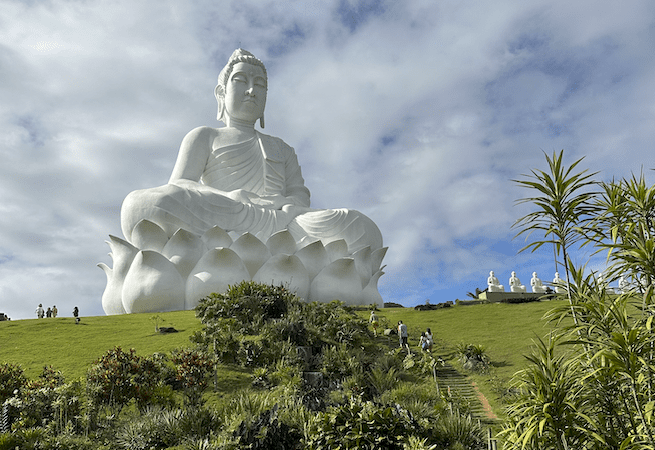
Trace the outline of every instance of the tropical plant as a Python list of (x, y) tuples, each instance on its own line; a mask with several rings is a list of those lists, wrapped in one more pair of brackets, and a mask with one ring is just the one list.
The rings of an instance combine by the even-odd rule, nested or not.
[(601, 184), (602, 190), (594, 205), (601, 213), (594, 219), (589, 231), (590, 240), (601, 250), (606, 250), (610, 266), (607, 273), (610, 280), (623, 277), (631, 288), (642, 293), (655, 283), (655, 185), (648, 187), (642, 172), (638, 178), (634, 175), (630, 178)]
[(233, 434), (237, 448), (246, 448), (254, 450), (292, 450), (301, 448), (301, 432), (278, 419), (278, 407), (276, 406), (259, 414), (254, 420), (246, 419), (241, 422)]
[(135, 350), (131, 348), (127, 353), (119, 347), (115, 347), (97, 360), (90, 368), (87, 377), (87, 387), (89, 398), (97, 404), (110, 406), (119, 410), (134, 398), (139, 406), (145, 406), (151, 399), (156, 388), (161, 382), (157, 364), (151, 359), (138, 356)]
[(552, 244), (554, 249), (556, 272), (558, 263), (557, 257), (562, 254), (562, 264), (565, 269), (567, 285), (570, 284), (569, 261), (570, 246), (586, 238), (584, 228), (598, 210), (592, 203), (595, 192), (589, 189), (596, 184), (592, 178), (596, 173), (589, 174), (586, 170), (578, 173), (573, 173), (574, 168), (585, 158), (580, 158), (568, 167), (563, 166), (563, 150), (558, 153), (554, 152), (552, 158), (545, 154), (550, 172), (534, 169), (531, 175), (524, 175), (529, 179), (513, 180), (521, 186), (538, 191), (537, 196), (519, 199), (516, 204), (531, 203), (538, 207), (538, 210), (523, 216), (514, 223), (513, 228), (519, 228), (516, 237), (525, 233), (529, 236), (536, 231), (542, 232), (544, 237), (529, 243), (519, 251), (530, 249), (534, 252), (545, 244)]
[(27, 381), (20, 366), (8, 363), (2, 363), (0, 366), (0, 405), (4, 403), (9, 398), (15, 395), (14, 393), (21, 390), (20, 389), (24, 386)]
[(547, 317), (559, 326), (548, 343), (539, 340), (533, 354), (528, 357), (529, 366), (516, 375), (518, 398), (508, 409), (508, 421), (503, 432), (508, 445), (517, 449), (655, 449), (654, 411), (655, 338), (653, 328), (655, 297), (652, 274), (655, 269), (653, 217), (655, 213), (655, 187), (647, 188), (643, 177), (601, 184), (603, 191), (594, 200), (587, 196), (582, 212), (587, 216), (572, 229), (576, 240), (583, 236), (599, 250), (608, 252), (610, 280), (627, 274), (634, 283), (618, 296), (597, 273), (586, 273), (585, 267), (577, 267), (569, 260), (567, 266), (567, 289), (570, 305), (553, 309)]
[(526, 357), (531, 364), (517, 375), (516, 381), (521, 395), (508, 409), (509, 420), (505, 430), (505, 436), (508, 442), (514, 444), (514, 448), (529, 449), (570, 449), (587, 448), (582, 446), (585, 441), (585, 427), (590, 419), (582, 408), (584, 404), (579, 381), (582, 374), (575, 359), (569, 359), (564, 355), (555, 355), (555, 339), (545, 342), (539, 339), (532, 355)]
[(349, 403), (338, 408), (333, 408), (321, 414), (316, 424), (316, 428), (306, 443), (306, 448), (313, 450), (327, 450), (335, 448), (365, 450), (402, 450), (404, 442), (410, 434), (415, 434), (417, 424), (406, 411), (396, 406), (384, 406), (369, 402), (363, 402), (353, 397)]
[(205, 352), (193, 349), (181, 349), (173, 352), (171, 358), (175, 364), (177, 373), (176, 378), (181, 384), (188, 401), (190, 405), (196, 407), (200, 405), (203, 391), (207, 386), (209, 377), (214, 367), (214, 363), (209, 355)]
[(478, 372), (483, 372), (488, 369), (490, 361), (484, 346), (472, 344), (461, 344), (461, 343), (456, 346), (456, 352), (459, 356), (460, 361), (465, 369)]

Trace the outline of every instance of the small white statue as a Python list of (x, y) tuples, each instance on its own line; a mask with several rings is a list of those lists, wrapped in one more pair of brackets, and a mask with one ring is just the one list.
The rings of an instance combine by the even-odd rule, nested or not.
[(544, 287), (542, 282), (538, 277), (536, 272), (533, 272), (531, 282), (530, 282), (533, 294), (534, 293), (546, 293), (546, 288)]
[(615, 289), (609, 286), (609, 282), (605, 281), (605, 277), (604, 277), (603, 273), (600, 273), (598, 279), (598, 285), (600, 286), (604, 286), (606, 294), (616, 294)]
[(488, 287), (488, 292), (504, 292), (504, 286), (500, 284), (498, 278), (494, 275), (494, 271), (490, 271), (490, 276), (489, 276), (487, 281)]
[(625, 293), (630, 290), (630, 286), (629, 283), (626, 278), (622, 275), (619, 279), (618, 286), (619, 284), (619, 289), (617, 293), (621, 294)]
[(560, 277), (559, 272), (556, 272), (552, 283), (554, 287), (556, 293), (566, 293), (565, 283)]
[(511, 278), (510, 276), (509, 283), (511, 292), (526, 292), (526, 289), (524, 285), (522, 285), (518, 277), (516, 277), (516, 272), (512, 271), (511, 274)]

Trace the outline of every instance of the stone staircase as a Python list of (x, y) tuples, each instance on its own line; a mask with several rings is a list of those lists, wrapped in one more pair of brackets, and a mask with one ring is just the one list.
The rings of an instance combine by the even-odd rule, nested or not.
[(472, 418), (478, 420), (482, 423), (489, 425), (496, 423), (497, 419), (491, 410), (488, 405), (483, 404), (484, 398), (472, 381), (466, 376), (457, 371), (453, 366), (446, 362), (441, 362), (436, 369), (436, 382), (439, 389), (453, 399), (455, 404), (460, 403), (468, 406)]

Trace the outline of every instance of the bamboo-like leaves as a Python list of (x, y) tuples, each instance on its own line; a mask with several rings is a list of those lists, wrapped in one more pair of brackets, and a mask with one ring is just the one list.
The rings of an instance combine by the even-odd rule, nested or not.
[(545, 154), (548, 165), (548, 171), (533, 169), (530, 175), (524, 175), (528, 179), (520, 180), (512, 180), (521, 186), (537, 191), (537, 195), (517, 200), (517, 204), (530, 203), (534, 204), (538, 209), (517, 220), (512, 227), (520, 229), (515, 237), (527, 233), (526, 240), (535, 231), (543, 232), (543, 237), (527, 244), (520, 251), (531, 249), (533, 252), (545, 244), (553, 244), (557, 255), (562, 254), (568, 284), (569, 280), (568, 261), (568, 252), (571, 245), (585, 239), (584, 226), (596, 211), (596, 207), (590, 203), (596, 193), (588, 188), (596, 184), (592, 177), (597, 173), (588, 173), (584, 170), (575, 174), (574, 169), (584, 158), (579, 159), (566, 168), (563, 164), (563, 150), (558, 153), (553, 152), (552, 158)]

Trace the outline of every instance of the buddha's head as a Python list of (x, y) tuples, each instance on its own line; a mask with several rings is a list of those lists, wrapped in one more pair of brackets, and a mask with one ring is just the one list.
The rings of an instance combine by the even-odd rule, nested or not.
[[(255, 117), (255, 121), (259, 119), (261, 128), (264, 128), (264, 119), (263, 112), (266, 100), (267, 84), (267, 76), (266, 69), (263, 62), (247, 51), (242, 49), (238, 49), (233, 52), (224, 68), (220, 72), (218, 78), (218, 83), (215, 89), (215, 94), (218, 104), (218, 108), (217, 119), (226, 123), (226, 113), (230, 114), (231, 87), (236, 83), (249, 82), (253, 83), (252, 90), (252, 95), (256, 97), (257, 105), (257, 110), (261, 110), (259, 117)], [(238, 70), (235, 73), (235, 66)]]

